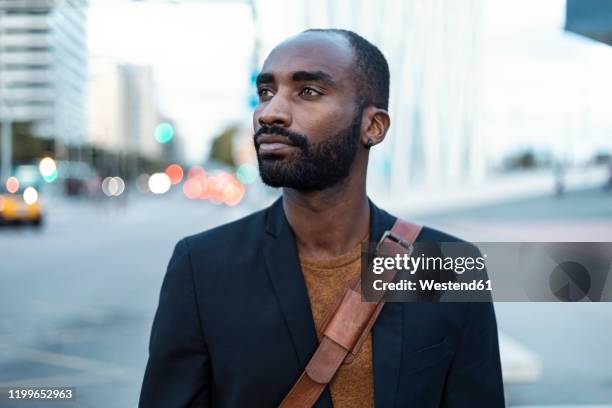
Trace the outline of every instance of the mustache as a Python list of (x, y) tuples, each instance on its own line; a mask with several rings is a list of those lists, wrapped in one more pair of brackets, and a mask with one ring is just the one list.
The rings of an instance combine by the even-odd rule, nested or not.
[(283, 136), (285, 137), (294, 145), (301, 148), (306, 148), (308, 145), (308, 140), (306, 136), (299, 133), (293, 132), (281, 127), (275, 126), (262, 125), (258, 131), (254, 135), (254, 140), (257, 146), (258, 144), (258, 139), (261, 135), (268, 134), (273, 134)]

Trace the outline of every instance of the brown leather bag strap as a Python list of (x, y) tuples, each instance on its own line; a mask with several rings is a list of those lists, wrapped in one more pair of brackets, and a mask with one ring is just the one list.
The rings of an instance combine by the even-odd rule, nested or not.
[[(325, 388), (332, 379), (343, 362), (352, 360), (359, 350), (376, 320), (384, 304), (383, 298), (376, 302), (361, 302), (361, 280), (357, 279), (349, 284), (342, 296), (340, 301), (336, 302), (336, 309), (330, 316), (324, 326), (320, 343), (301, 376), (280, 404), (279, 408), (311, 408), (316, 402)], [(407, 253), (406, 245), (414, 243), (421, 230), (422, 226), (406, 221), (397, 219), (391, 230), (385, 232), (379, 243), (396, 244), (398, 253)], [(386, 280), (393, 280), (394, 272), (386, 276)]]

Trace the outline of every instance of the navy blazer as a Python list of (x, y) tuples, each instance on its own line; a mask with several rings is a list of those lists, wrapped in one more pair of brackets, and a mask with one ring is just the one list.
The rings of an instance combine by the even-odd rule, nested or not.
[[(139, 408), (216, 407), (277, 407), (302, 372), (318, 344), (306, 287), (300, 267), (295, 239), (284, 213), (281, 198), (270, 207), (239, 220), (183, 239), (177, 244), (167, 269), (151, 334), (148, 361), (141, 391)], [(495, 314), (491, 303), (387, 303), (373, 327), (372, 346), (375, 403), (377, 407), (504, 408), (504, 402)], [(384, 231), (391, 228), (396, 218), (371, 203), (371, 241), (377, 241)], [(458, 239), (425, 226), (416, 240), (420, 242), (450, 242)], [(333, 407), (327, 387), (315, 406), (319, 408)]]

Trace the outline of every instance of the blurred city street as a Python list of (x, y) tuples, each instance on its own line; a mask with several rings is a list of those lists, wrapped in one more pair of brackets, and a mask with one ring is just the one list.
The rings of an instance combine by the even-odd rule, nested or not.
[[(275, 73), (265, 61), (278, 44), (307, 29), (326, 28), (349, 29), (378, 47), (387, 63), (375, 62), (351, 42), (355, 57), (346, 74), (359, 91), (377, 88), (385, 101), (371, 104), (389, 111), (392, 125), (367, 155), (367, 192), (382, 209), (473, 242), (612, 242), (612, 124), (610, 113), (612, 86), (612, 1), (590, 0), (437, 0), (376, 0), (357, 2), (334, 0), (86, 0), (0, 0), (0, 387), (75, 386), (77, 403), (53, 403), (53, 407), (136, 408), (147, 358), (149, 337), (164, 274), (175, 244), (181, 238), (239, 218), (269, 205), (279, 194), (261, 183), (253, 132), (262, 108), (271, 106), (261, 85), (262, 74)], [(513, 408), (612, 408), (612, 303), (530, 303), (496, 303), (507, 405)], [(289, 114), (289, 129), (300, 133), (315, 148), (333, 134), (308, 129), (297, 114)], [(331, 100), (325, 92), (315, 98), (295, 99), (317, 123), (335, 122), (316, 118), (319, 104)], [(303, 90), (285, 93), (301, 97), (314, 84), (304, 81)], [(363, 76), (364, 67), (375, 67), (379, 74)], [(15, 407), (48, 405), (18, 402)]]
[(2, 282), (0, 298), (0, 386), (37, 384), (77, 386), (78, 407), (127, 407), (136, 406), (146, 358), (148, 337), (163, 275), (174, 245), (180, 238), (243, 215), (248, 209), (248, 204), (237, 207), (216, 206), (208, 202), (192, 202), (180, 194), (159, 197), (137, 197), (126, 203), (118, 199), (103, 203), (55, 201), (46, 224), (40, 231), (24, 226), (0, 228), (0, 245), (2, 256)]
[[(0, 386), (19, 385), (75, 386), (79, 407), (135, 407), (146, 361), (148, 337), (163, 275), (174, 244), (182, 237), (240, 217), (270, 202), (248, 195), (238, 207), (216, 206), (208, 202), (192, 201), (177, 193), (160, 196), (131, 196), (99, 203), (51, 198), (53, 206), (45, 225), (39, 230), (28, 227), (3, 227), (0, 231), (3, 282), (0, 299)], [(612, 336), (612, 307), (609, 303), (589, 304), (505, 304), (497, 303), (499, 328), (537, 353), (542, 362), (542, 379), (534, 384), (509, 386), (510, 406), (557, 404), (612, 403), (612, 358), (609, 349)], [(539, 231), (538, 239), (551, 230), (553, 234), (566, 230), (584, 236), (594, 225), (612, 236), (612, 191), (591, 190), (554, 198), (541, 198), (454, 213), (417, 217), (423, 222), (469, 239), (528, 239)]]

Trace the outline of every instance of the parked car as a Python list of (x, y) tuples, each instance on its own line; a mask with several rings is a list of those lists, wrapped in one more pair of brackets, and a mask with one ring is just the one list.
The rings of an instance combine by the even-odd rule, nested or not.
[(14, 223), (29, 222), (36, 226), (41, 226), (43, 219), (43, 209), (41, 204), (40, 189), (40, 175), (36, 166), (32, 165), (22, 165), (16, 167), (14, 171), (15, 176), (19, 182), (17, 190), (13, 192), (8, 191), (6, 185), (0, 186), (0, 222), (5, 223)]

